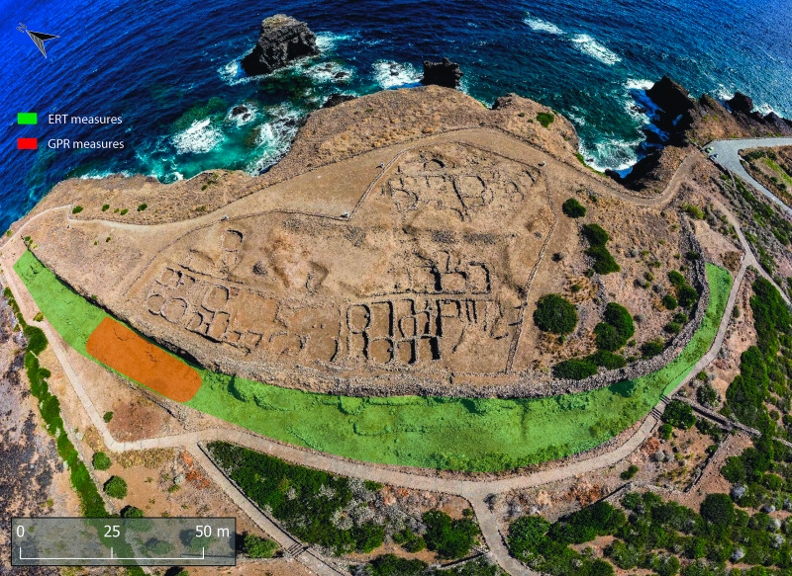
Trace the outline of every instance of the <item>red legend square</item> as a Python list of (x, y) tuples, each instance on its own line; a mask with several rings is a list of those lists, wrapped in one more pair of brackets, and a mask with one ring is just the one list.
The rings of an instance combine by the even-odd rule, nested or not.
[(37, 138), (18, 138), (18, 150), (37, 150)]

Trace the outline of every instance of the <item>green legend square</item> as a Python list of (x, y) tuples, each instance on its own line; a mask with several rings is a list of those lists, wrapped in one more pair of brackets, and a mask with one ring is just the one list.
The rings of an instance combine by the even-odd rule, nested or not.
[(37, 125), (37, 113), (29, 113), (31, 112), (24, 113), (20, 112), (18, 115), (18, 125)]

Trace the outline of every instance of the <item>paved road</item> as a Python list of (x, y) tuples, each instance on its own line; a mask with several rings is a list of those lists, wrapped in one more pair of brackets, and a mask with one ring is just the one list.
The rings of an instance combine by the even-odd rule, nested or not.
[[(185, 447), (210, 476), (256, 524), (269, 534), (286, 550), (298, 543), (249, 501), (222, 473), (203, 452), (200, 444), (214, 440), (228, 441), (293, 462), (345, 476), (366, 479), (413, 489), (442, 492), (461, 496), (469, 500), (475, 512), (491, 557), (512, 576), (536, 574), (509, 555), (497, 519), (486, 503), (489, 496), (558, 481), (616, 464), (628, 456), (651, 435), (658, 422), (651, 413), (627, 441), (604, 454), (524, 476), (482, 481), (448, 479), (432, 475), (394, 470), (375, 465), (346, 460), (332, 455), (309, 452), (237, 429), (221, 428), (131, 442), (119, 442), (114, 439), (81, 383), (81, 379), (69, 359), (69, 350), (51, 326), (45, 321), (42, 326), (69, 381), (92, 423), (101, 434), (109, 450), (119, 452), (152, 448)], [(734, 283), (721, 324), (712, 347), (679, 386), (683, 386), (714, 359), (720, 351), (740, 286), (748, 266), (758, 266), (736, 219), (727, 208), (716, 202), (734, 226), (746, 254)], [(26, 223), (3, 247), (3, 277), (16, 295), (25, 314), (31, 316), (35, 309), (23, 284), (11, 267), (15, 256), (24, 249), (20, 237)], [(648, 200), (631, 199), (634, 203), (643, 205), (665, 203), (673, 197), (681, 181), (695, 163), (697, 153), (693, 153), (682, 164), (661, 197)], [(307, 549), (296, 558), (320, 576), (336, 576), (340, 573), (331, 560), (324, 558)], [(662, 402), (657, 407), (661, 412), (664, 407)]]
[(745, 170), (740, 161), (739, 151), (745, 149), (788, 146), (792, 146), (792, 138), (759, 138), (755, 139), (721, 140), (711, 142), (706, 146), (712, 148), (712, 160), (725, 169), (733, 173), (758, 190), (785, 212), (788, 216), (792, 217), (792, 209), (756, 180)]

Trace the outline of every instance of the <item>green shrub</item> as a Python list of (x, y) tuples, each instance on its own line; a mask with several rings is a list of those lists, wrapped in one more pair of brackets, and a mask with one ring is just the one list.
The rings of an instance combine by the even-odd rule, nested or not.
[(681, 207), (684, 212), (688, 214), (691, 218), (700, 220), (704, 218), (704, 214), (702, 210), (698, 207), (694, 205), (687, 203), (683, 203)]
[(594, 504), (561, 519), (550, 527), (547, 535), (557, 542), (567, 544), (581, 544), (593, 540), (597, 537), (615, 533), (618, 529), (626, 523), (626, 518), (623, 512), (605, 501), (600, 501)]
[(589, 358), (571, 359), (558, 363), (553, 368), (553, 374), (555, 378), (565, 379), (582, 380), (597, 373), (598, 369), (597, 364)]
[(33, 320), (37, 322), (40, 322), (44, 320), (44, 316), (42, 312), (39, 311), (34, 315)]
[(622, 480), (630, 480), (636, 475), (639, 470), (638, 466), (634, 465), (631, 465), (619, 475)]
[(544, 128), (548, 128), (550, 124), (554, 122), (555, 116), (551, 113), (541, 112), (537, 114), (537, 120)]
[(425, 576), (427, 573), (428, 565), (423, 561), (416, 559), (411, 560), (398, 557), (392, 554), (385, 554), (377, 557), (370, 562), (367, 567), (369, 571), (364, 573), (374, 576)]
[(540, 330), (557, 334), (565, 334), (573, 332), (578, 322), (578, 316), (575, 307), (567, 300), (557, 294), (549, 294), (541, 297), (537, 303), (537, 308), (533, 315), (534, 321), (536, 325)]
[(103, 419), (105, 423), (109, 423), (112, 419), (114, 414), (112, 411), (108, 411), (103, 415)]
[(585, 251), (585, 254), (591, 257), (594, 261), (593, 270), (599, 274), (604, 275), (612, 273), (619, 272), (621, 268), (610, 253), (605, 246), (593, 246)]
[(677, 300), (674, 296), (670, 294), (666, 294), (662, 299), (662, 303), (665, 308), (669, 310), (673, 310), (677, 308), (678, 304)]
[(252, 558), (271, 558), (279, 546), (274, 541), (251, 534), (245, 534), (243, 542), (243, 547), (246, 554)]
[(582, 227), (581, 233), (592, 247), (599, 246), (605, 246), (610, 239), (609, 235), (607, 233), (603, 228), (596, 224), (587, 224)]
[(734, 521), (735, 511), (734, 505), (731, 498), (728, 494), (716, 493), (709, 493), (705, 498), (700, 507), (700, 513), (702, 517), (711, 523), (717, 526), (726, 527), (731, 526)]
[(668, 278), (671, 283), (674, 287), (678, 288), (685, 285), (686, 281), (683, 275), (677, 271), (673, 270), (668, 273)]
[(140, 519), (145, 517), (144, 512), (140, 509), (134, 506), (128, 505), (121, 510), (120, 514), (122, 518)]
[(475, 522), (469, 518), (453, 520), (445, 513), (441, 511), (428, 511), (423, 514), (422, 519), (427, 528), (424, 538), (428, 549), (436, 552), (439, 557), (446, 559), (462, 558), (468, 554), (476, 542), (479, 531)]
[(148, 205), (145, 203), (140, 203), (142, 204), (138, 205), (137, 210), (139, 212), (141, 212), (147, 209)]
[(77, 214), (83, 211), (84, 208), (82, 206), (78, 205), (76, 206), (74, 206), (72, 210), (72, 214)]
[(127, 485), (123, 478), (116, 476), (112, 476), (104, 485), (104, 491), (109, 496), (116, 499), (122, 499), (126, 497), (127, 493)]
[(674, 315), (673, 320), (676, 323), (683, 325), (685, 324), (689, 321), (689, 317), (683, 312), (679, 312)]
[(666, 407), (662, 416), (663, 421), (677, 428), (688, 430), (696, 423), (696, 418), (693, 414), (692, 408), (689, 404), (676, 400), (672, 400)]
[(697, 389), (697, 401), (702, 405), (708, 408), (713, 408), (719, 403), (720, 397), (718, 393), (710, 383), (704, 383)]
[(108, 204), (103, 204), (102, 209), (103, 212), (106, 212), (110, 207), (110, 205)]
[(664, 331), (670, 334), (675, 335), (679, 333), (682, 329), (681, 325), (675, 322), (670, 322), (664, 326)]
[(569, 198), (563, 203), (562, 208), (563, 213), (567, 216), (571, 218), (580, 218), (585, 216), (587, 211), (585, 207), (581, 204), (577, 200), (573, 198)]
[(405, 529), (394, 534), (393, 537), (394, 542), (402, 546), (407, 552), (414, 553), (420, 552), (426, 548), (426, 543), (423, 537), (414, 533), (409, 529)]
[(590, 360), (600, 367), (607, 369), (616, 369), (624, 367), (626, 365), (626, 361), (623, 356), (606, 350), (599, 350), (586, 358)]
[(26, 324), (22, 330), (28, 341), (27, 350), (38, 356), (46, 349), (48, 342), (44, 333), (40, 328)]
[(650, 358), (662, 353), (665, 345), (664, 341), (661, 339), (656, 339), (654, 340), (648, 341), (641, 345), (640, 349), (642, 354), (643, 358)]
[(510, 552), (515, 557), (523, 561), (529, 561), (535, 554), (540, 553), (545, 548), (546, 538), (546, 534), (551, 524), (541, 516), (522, 516), (510, 525), (507, 541)]
[(698, 301), (699, 297), (698, 291), (692, 286), (688, 284), (685, 284), (677, 289), (677, 295), (680, 305), (684, 308), (690, 308)]
[(109, 457), (103, 452), (96, 452), (93, 456), (92, 460), (92, 464), (94, 469), (102, 471), (109, 469), (112, 463)]
[(658, 428), (658, 433), (661, 438), (668, 441), (671, 437), (673, 432), (673, 428), (670, 424), (664, 423)]
[(122, 215), (122, 216), (127, 214), (129, 210), (125, 208), (120, 211), (120, 215)]

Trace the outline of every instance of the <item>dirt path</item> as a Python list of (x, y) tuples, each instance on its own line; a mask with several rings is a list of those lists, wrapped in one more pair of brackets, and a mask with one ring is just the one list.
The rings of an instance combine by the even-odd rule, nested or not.
[[(485, 481), (447, 479), (415, 471), (393, 470), (370, 464), (351, 461), (326, 454), (312, 453), (237, 429), (222, 428), (131, 442), (119, 442), (114, 439), (69, 362), (64, 343), (46, 320), (42, 326), (69, 381), (94, 426), (100, 433), (109, 450), (117, 452), (155, 448), (185, 447), (211, 477), (257, 525), (269, 534), (286, 550), (293, 550), (297, 559), (317, 574), (335, 576), (342, 574), (331, 559), (324, 558), (312, 550), (304, 550), (295, 539), (284, 531), (245, 497), (212, 462), (201, 449), (201, 444), (216, 440), (234, 443), (296, 463), (329, 472), (413, 489), (448, 493), (466, 498), (474, 508), (490, 557), (512, 576), (537, 574), (509, 555), (497, 517), (491, 512), (486, 502), (489, 496), (558, 481), (615, 464), (628, 456), (650, 436), (658, 422), (653, 413), (647, 416), (639, 428), (627, 441), (604, 454), (523, 476)], [(749, 266), (759, 267), (735, 217), (724, 206), (719, 205), (735, 227), (745, 252), (742, 264), (733, 285), (721, 323), (713, 345), (679, 386), (683, 386), (715, 359), (721, 348), (741, 283)], [(655, 199), (641, 199), (613, 192), (624, 200), (638, 205), (655, 206), (668, 202), (674, 197), (680, 184), (700, 158), (696, 152), (684, 160), (663, 193)], [(25, 247), (17, 245), (26, 222), (4, 246), (2, 275), (5, 283), (18, 295), (27, 294), (24, 285), (13, 270), (9, 256)], [(19, 298), (26, 316), (32, 314), (27, 298)], [(66, 210), (65, 206), (41, 212), (34, 219), (54, 210)], [(660, 402), (656, 408), (662, 412), (665, 403)], [(133, 225), (120, 225), (127, 228)]]

